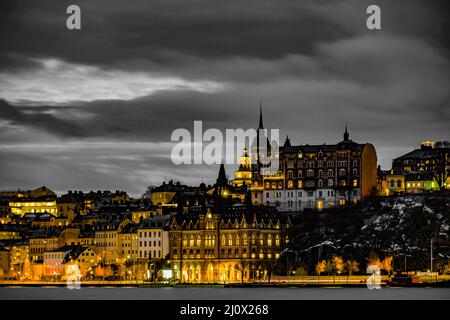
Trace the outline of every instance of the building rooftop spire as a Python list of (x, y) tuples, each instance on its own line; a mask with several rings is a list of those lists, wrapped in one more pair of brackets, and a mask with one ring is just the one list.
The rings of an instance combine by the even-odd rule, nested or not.
[(221, 163), (217, 180), (216, 184), (218, 185), (216, 186), (222, 187), (227, 186), (228, 183), (227, 180), (224, 165), (225, 164)]
[(346, 122), (344, 136), (344, 141), (349, 141), (349, 136), (347, 124), (347, 120)]
[(259, 125), (258, 129), (262, 129), (264, 128), (263, 123), (262, 108), (262, 102), (260, 99), (260, 112), (259, 121)]
[(286, 139), (284, 145), (284, 147), (291, 147), (291, 143), (288, 135), (287, 134)]

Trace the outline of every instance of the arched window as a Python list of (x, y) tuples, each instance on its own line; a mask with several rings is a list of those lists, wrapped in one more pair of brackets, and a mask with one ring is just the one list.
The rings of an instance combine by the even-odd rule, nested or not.
[(276, 235), (275, 241), (275, 245), (278, 246), (280, 246), (280, 239), (279, 235)]
[(232, 235), (228, 235), (228, 245), (231, 246), (233, 245), (233, 242)]
[(394, 188), (395, 184), (394, 180), (390, 180), (390, 184), (389, 182), (391, 188)]
[(226, 240), (225, 235), (222, 235), (221, 238), (221, 245), (224, 246), (226, 245)]
[(240, 244), (240, 239), (239, 235), (236, 235), (235, 241), (237, 246), (241, 245)]
[(333, 177), (334, 175), (334, 171), (331, 169), (329, 169), (328, 172), (328, 177)]
[(194, 237), (192, 234), (190, 237), (189, 246), (193, 247), (194, 245)]
[(268, 246), (272, 246), (272, 236), (269, 234), (267, 237), (267, 244)]
[(252, 233), (251, 240), (251, 244), (254, 245), (256, 244), (256, 236), (253, 234)]
[(259, 243), (260, 245), (264, 245), (264, 238), (262, 234), (259, 236)]
[(292, 180), (288, 180), (288, 185), (287, 183), (288, 188), (293, 188), (294, 186), (294, 184)]
[(243, 237), (243, 245), (246, 246), (248, 245), (248, 239), (246, 234), (244, 234)]
[(358, 176), (358, 170), (357, 169), (353, 169), (353, 176), (356, 177)]
[(298, 180), (298, 188), (303, 188), (303, 185), (302, 180)]
[(402, 187), (402, 182), (403, 181), (399, 180), (397, 182), (397, 187), (400, 188)]
[(333, 183), (333, 179), (328, 179), (328, 184), (327, 182), (328, 186), (329, 187), (333, 187), (334, 181)]
[(201, 246), (201, 237), (199, 234), (197, 237), (196, 246)]
[(307, 171), (307, 177), (314, 177), (314, 171), (310, 169), (310, 170)]
[(322, 188), (323, 186), (323, 181), (322, 180), (318, 180), (318, 188)]
[(187, 246), (187, 237), (185, 236), (183, 236), (183, 246)]

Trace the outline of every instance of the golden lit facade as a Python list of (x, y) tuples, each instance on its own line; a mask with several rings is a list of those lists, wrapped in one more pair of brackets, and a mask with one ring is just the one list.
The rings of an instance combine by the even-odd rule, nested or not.
[(277, 173), (269, 175), (261, 175), (257, 165), (253, 166), (254, 176), (251, 189), (253, 203), (273, 205), (281, 211), (297, 211), (307, 209), (313, 209), (320, 210), (333, 207), (359, 203), (376, 191), (377, 185), (377, 155), (374, 147), (371, 143), (359, 144), (351, 140), (346, 129), (344, 136), (344, 140), (336, 145), (306, 145), (292, 146), (288, 137), (284, 146), (280, 147), (279, 160), (279, 169)]
[(38, 261), (43, 259), (44, 252), (54, 250), (62, 246), (64, 244), (60, 240), (59, 235), (50, 235), (46, 232), (43, 234), (39, 235), (33, 235), (33, 237), (29, 239), (30, 252), (30, 256), (32, 261)]
[(9, 202), (9, 206), (11, 213), (22, 217), (25, 213), (48, 213), (54, 216), (58, 216), (58, 212), (56, 204), (56, 194), (52, 191), (44, 186), (30, 191), (18, 193)]
[(121, 262), (124, 263), (132, 261), (136, 261), (138, 257), (138, 239), (137, 226), (134, 224), (127, 224), (122, 230), (118, 235), (119, 245), (119, 253)]
[(18, 200), (9, 202), (9, 206), (12, 213), (17, 215), (22, 216), (27, 213), (49, 213), (52, 215), (57, 216), (58, 210), (57, 212), (56, 200), (50, 200), (52, 201), (46, 200), (40, 201), (36, 199), (25, 199), (21, 200), (17, 199)]
[(123, 258), (121, 252), (121, 244), (120, 246), (121, 237), (119, 234), (125, 226), (132, 223), (132, 221), (128, 219), (124, 219), (123, 221), (103, 222), (95, 226), (95, 244), (96, 250), (99, 256), (103, 263), (108, 264), (119, 264)]
[(289, 224), (288, 220), (282, 222), (275, 212), (262, 213), (269, 208), (262, 207), (252, 215), (244, 206), (224, 208), (222, 212), (213, 213), (211, 207), (206, 210), (199, 209), (173, 217), (170, 227), (170, 259), (175, 278), (183, 282), (213, 283), (224, 282), (241, 282), (253, 279), (263, 279), (268, 276), (269, 266), (275, 263), (288, 240), (285, 232)]
[(244, 186), (250, 186), (252, 182), (251, 160), (251, 157), (249, 156), (248, 149), (244, 147), (243, 154), (239, 160), (239, 165), (238, 170), (235, 171), (235, 178), (231, 182), (232, 185), (237, 187)]
[(144, 210), (136, 210), (132, 212), (131, 216), (131, 220), (135, 223), (137, 224), (148, 218), (157, 214), (157, 212), (156, 211)]
[(384, 171), (378, 170), (378, 194), (386, 196), (401, 193), (419, 193), (450, 189), (450, 143), (446, 141), (441, 142), (431, 141), (422, 141), (420, 149), (414, 150), (394, 159), (392, 163), (392, 169), (388, 171)]
[(80, 273), (83, 277), (93, 274), (94, 267), (98, 265), (100, 259), (96, 252), (93, 248), (85, 246), (65, 246), (60, 248), (50, 251), (44, 253), (43, 260), (43, 276), (47, 278), (47, 279), (52, 278), (61, 280), (65, 280), (67, 278), (68, 272), (71, 268), (73, 271), (73, 266), (78, 266)]
[(29, 276), (30, 270), (29, 271), (30, 259), (29, 244), (27, 240), (8, 240), (10, 241), (5, 241), (2, 250), (3, 253), (1, 262), (3, 271), (6, 274), (13, 277), (23, 278)]

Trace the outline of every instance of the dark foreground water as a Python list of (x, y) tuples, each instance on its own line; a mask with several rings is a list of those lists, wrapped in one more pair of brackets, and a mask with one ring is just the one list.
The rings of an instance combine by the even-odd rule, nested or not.
[(383, 288), (379, 290), (370, 290), (366, 288), (162, 288), (110, 287), (83, 287), (79, 290), (70, 290), (64, 287), (0, 287), (0, 300), (27, 300), (31, 299), (48, 300), (95, 300), (114, 299), (137, 300), (311, 300), (315, 299), (362, 300), (396, 299), (403, 300), (433, 299), (450, 300), (450, 288)]

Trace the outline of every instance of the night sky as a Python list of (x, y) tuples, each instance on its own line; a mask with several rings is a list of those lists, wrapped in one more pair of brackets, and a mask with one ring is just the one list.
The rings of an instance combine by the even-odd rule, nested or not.
[[(172, 131), (177, 128), (193, 129), (193, 120), (202, 120), (205, 128), (248, 128), (257, 126), (260, 99), (263, 106), (265, 127), (280, 129), (282, 143), (287, 133), (293, 144), (335, 143), (340, 141), (347, 120), (351, 138), (358, 142), (370, 142), (375, 145), (382, 168), (389, 169), (393, 158), (419, 146), (421, 139), (448, 140), (450, 136), (449, 80), (448, 1), (367, 1), (191, 0), (93, 1), (1, 0), (0, 5), (0, 190), (35, 188), (44, 185), (59, 193), (69, 190), (125, 190), (134, 196), (143, 193), (146, 187), (172, 179), (195, 185), (215, 182), (218, 165), (174, 166), (170, 159)], [(82, 12), (82, 31), (69, 31), (66, 27), (66, 7), (78, 3)], [(380, 5), (382, 13), (382, 30), (372, 31), (366, 28), (366, 7), (371, 4)]]

